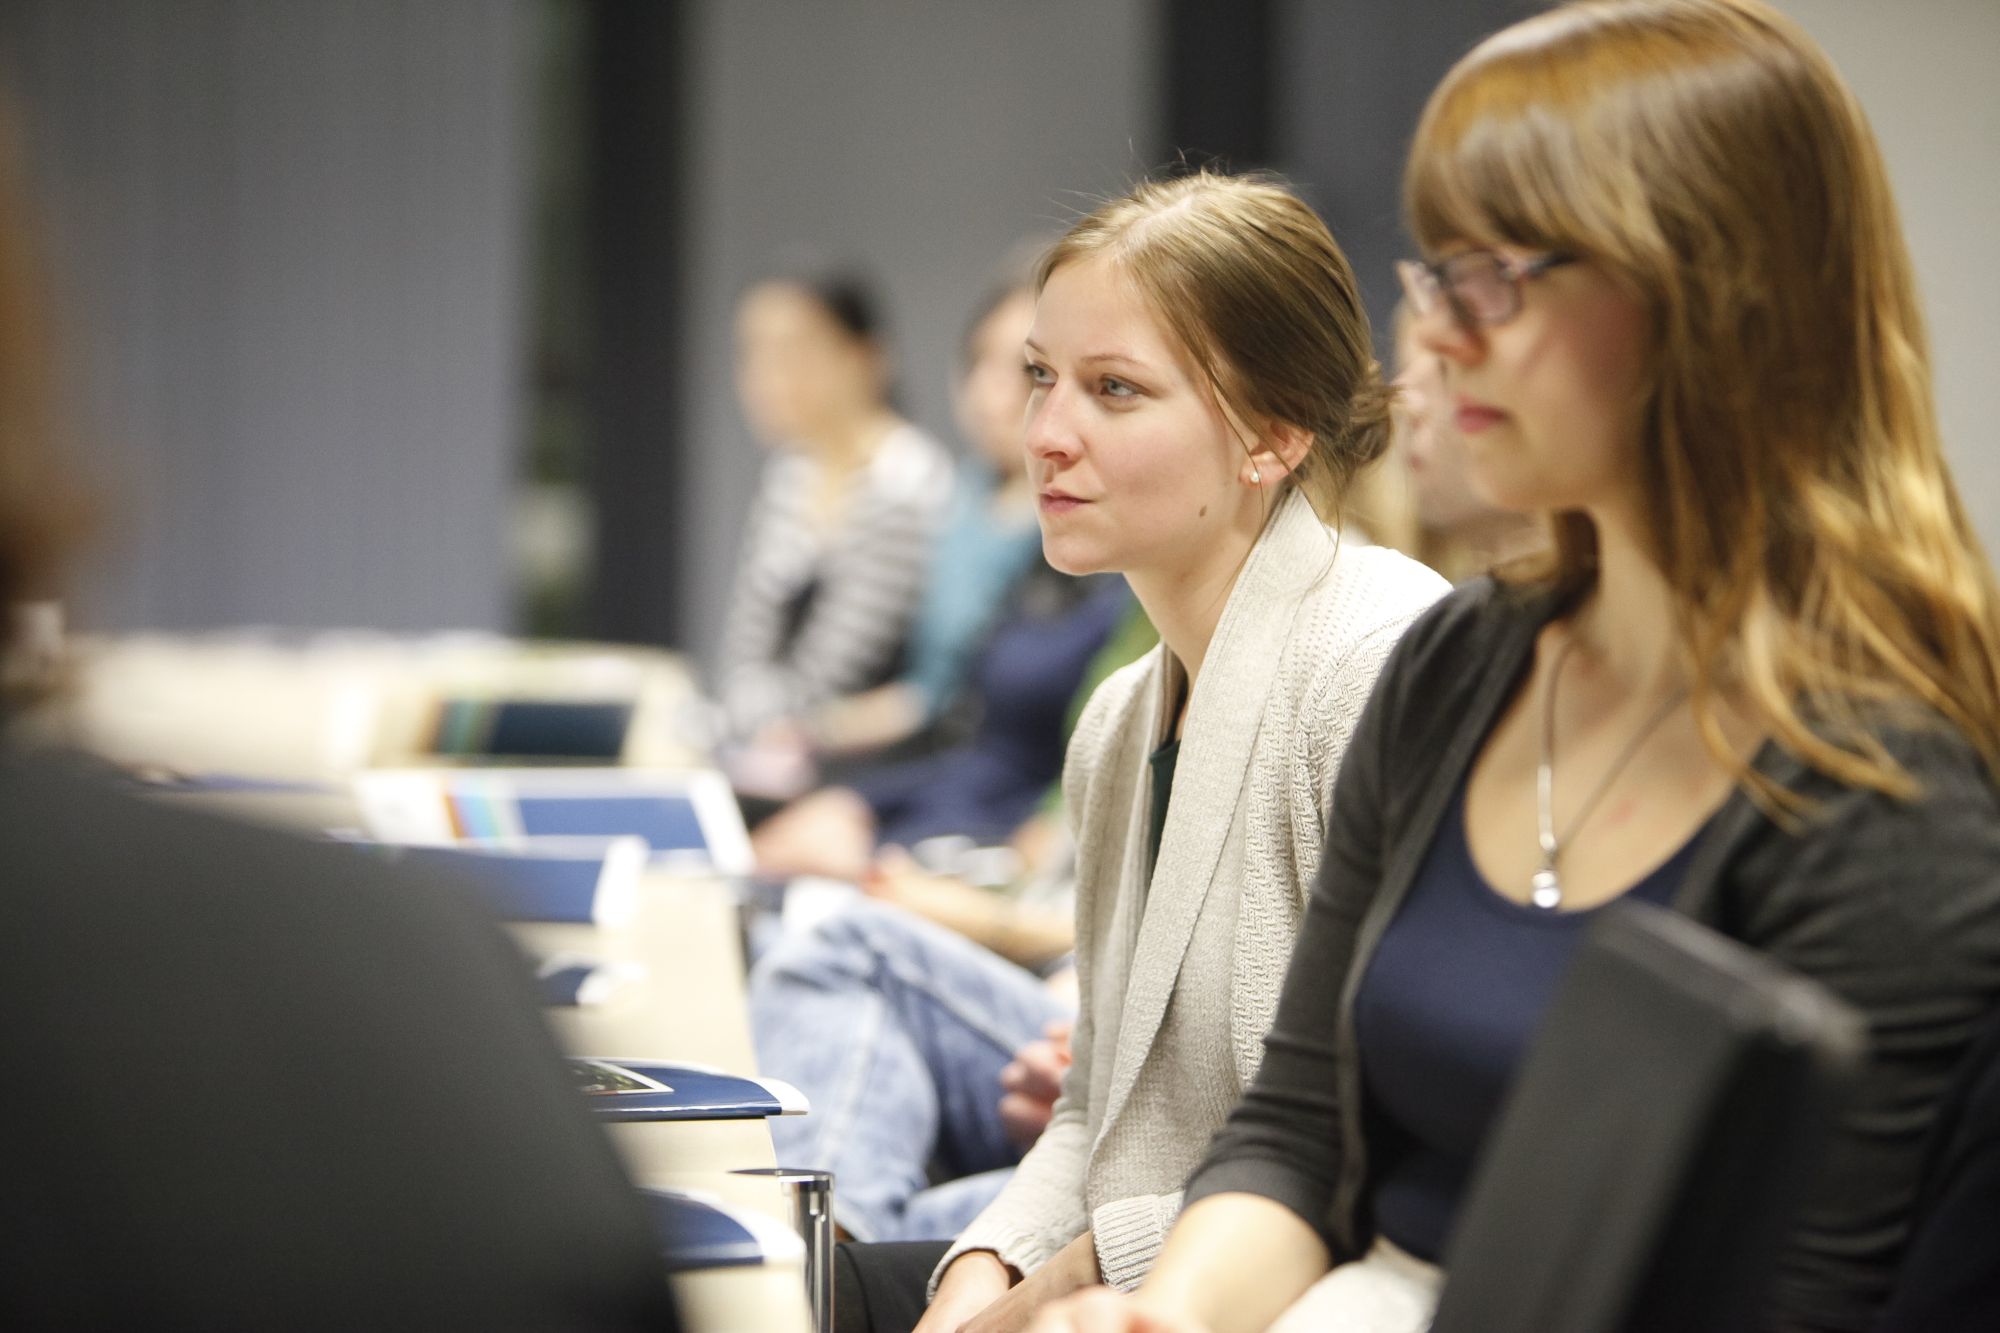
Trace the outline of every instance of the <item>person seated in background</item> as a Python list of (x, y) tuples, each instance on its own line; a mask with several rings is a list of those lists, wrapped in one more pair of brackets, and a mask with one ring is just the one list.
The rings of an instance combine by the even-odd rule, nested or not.
[(988, 291), (968, 325), (961, 347), (953, 400), (957, 422), (973, 454), (958, 465), (952, 503), (941, 532), (910, 634), (907, 668), (898, 681), (828, 705), (813, 718), (809, 740), (824, 769), (829, 756), (849, 768), (855, 759), (905, 751), (942, 732), (954, 704), (961, 703), (978, 651), (1017, 581), (1040, 559), (1040, 539), (1020, 434), (1027, 395), (1018, 354), (1032, 316), (1033, 292), (1018, 275)]
[[(883, 849), (859, 881), (868, 898), (781, 939), (758, 960), (750, 980), (750, 1014), (761, 1067), (799, 1086), (819, 1112), (772, 1123), (774, 1145), (784, 1162), (821, 1164), (837, 1173), (836, 1216), (849, 1236), (870, 1241), (949, 1239), (971, 1221), (1006, 1181), (1006, 1172), (1045, 1127), (1069, 1056), (1068, 1035), (1077, 1000), (1073, 966), (1075, 853), (1057, 793), (1008, 839), (1019, 869), (1004, 890), (977, 886), (958, 875), (933, 873), (897, 847)], [(1065, 734), (1103, 679), (1151, 649), (1158, 638), (1136, 605), (1090, 664), (1074, 697)]]
[(1395, 321), (1398, 400), (1394, 441), (1388, 465), (1400, 471), (1409, 517), (1407, 539), (1389, 543), (1427, 564), (1453, 583), (1490, 572), (1547, 545), (1546, 527), (1534, 517), (1499, 508), (1486, 499), (1476, 488), (1466, 442), (1456, 427), (1441, 358), (1418, 342), (1418, 324), (1406, 302), (1399, 304)]
[(1002, 843), (1032, 814), (1059, 773), (1074, 697), (1094, 657), (1129, 613), (1131, 597), (1123, 581), (1112, 577), (1075, 578), (1049, 568), (1038, 555), (1026, 576), (1017, 582), (1006, 611), (978, 655), (972, 683), (978, 702), (977, 727), (966, 741), (924, 757), (860, 769), (847, 775), (843, 785), (820, 789), (763, 820), (752, 836), (760, 873), (862, 879), (883, 847), (911, 848), (927, 839), (957, 835), (978, 844)]
[(1492, 504), (1551, 521), (1555, 544), (1545, 556), (1462, 586), (1411, 629), (1383, 674), (1338, 776), (1324, 859), (1260, 1068), (1186, 1190), (1186, 1209), (1137, 1295), (1092, 1292), (1047, 1313), (1037, 1333), (1267, 1329), (1410, 1333), (1428, 1327), (1456, 1214), (1484, 1141), (1594, 910), (1625, 896), (1669, 906), (1827, 987), (1865, 1016), (1871, 1049), (1791, 1231), (1761, 1323), (1788, 1329), (1871, 1329), (1896, 1285), (1938, 1106), (2000, 998), (2000, 590), (1968, 522), (1938, 436), (1920, 306), (1885, 170), (1858, 104), (1810, 37), (1762, 0), (1596, 0), (1528, 18), (1481, 43), (1448, 74), (1422, 114), (1405, 178), (1410, 227), (1428, 258), (1401, 266), (1421, 345), (1442, 360), (1477, 487)]
[(1439, 357), (1419, 346), (1407, 302), (1399, 302), (1395, 312), (1396, 370), (1392, 444), (1386, 455), (1357, 478), (1348, 507), (1349, 530), (1421, 561), (1455, 583), (1505, 565), (1547, 545), (1546, 527), (1533, 517), (1500, 510), (1485, 500), (1472, 484), (1466, 447), (1453, 422)]
[(722, 758), (739, 785), (754, 793), (790, 796), (800, 790), (804, 740), (821, 710), (895, 677), (952, 489), (950, 458), (943, 446), (896, 414), (889, 402), (890, 369), (874, 295), (852, 276), (822, 275), (773, 277), (752, 286), (739, 303), (736, 328), (739, 397), (752, 430), (776, 451), (765, 465), (748, 522), (722, 641), (717, 688), (730, 746)]
[[(353, 851), (152, 805), (113, 787), (77, 759), (29, 751), (17, 728), (27, 699), (0, 695), (0, 905), (8, 921), (0, 964), (0, 1089), (11, 1151), (0, 1206), (0, 1326), (17, 1328), (676, 1329), (657, 1239), (610, 1145), (588, 1114), (545, 1029), (524, 962), (494, 924), (450, 891)], [(6, 126), (0, 123), (0, 611), (55, 591), (81, 508), (54, 461), (47, 340)], [(17, 643), (0, 639), (0, 680), (26, 685), (7, 665)]]
[[(757, 819), (753, 842), (760, 872), (770, 876), (816, 875), (879, 884), (911, 878), (883, 875), (875, 861), (883, 849), (903, 850), (937, 836), (968, 839), (976, 845), (1042, 838), (1042, 822), (1020, 829), (1058, 774), (1063, 748), (1080, 707), (1077, 684), (1109, 673), (1094, 657), (1122, 622), (1137, 618), (1139, 633), (1151, 634), (1120, 579), (1079, 580), (1055, 571), (1044, 562), (1030, 500), (1026, 550), (1017, 549), (998, 511), (984, 512), (984, 487), (961, 489), (961, 505), (977, 500), (983, 513), (972, 532), (947, 531), (916, 633), (918, 675), (855, 699), (842, 729), (848, 739), (894, 740), (893, 732), (872, 727), (916, 718), (916, 701), (954, 695), (960, 737), (947, 743), (940, 727), (936, 754), (841, 763), (837, 781)], [(1011, 507), (1008, 492), (1028, 485), (1022, 427), (1030, 387), (1021, 369), (1021, 349), (1033, 311), (1032, 289), (1012, 282), (988, 298), (969, 328), (957, 401), (963, 426), (1004, 479), (993, 501)], [(1031, 846), (1024, 872), (1031, 878), (1040, 863)], [(1151, 646), (1119, 635), (1136, 653)], [(969, 580), (976, 588), (969, 593), (952, 586)]]

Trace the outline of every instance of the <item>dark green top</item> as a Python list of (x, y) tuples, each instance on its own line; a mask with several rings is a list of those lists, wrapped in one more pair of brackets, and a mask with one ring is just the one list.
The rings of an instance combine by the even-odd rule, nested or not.
[(1157, 861), (1162, 841), (1180, 741), (1178, 737), (1168, 740), (1150, 755), (1152, 794), (1152, 802), (1150, 810), (1148, 880)]

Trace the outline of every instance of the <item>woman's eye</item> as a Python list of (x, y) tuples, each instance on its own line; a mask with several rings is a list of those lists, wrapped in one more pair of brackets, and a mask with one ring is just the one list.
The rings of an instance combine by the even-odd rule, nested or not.
[(1101, 382), (1102, 392), (1110, 397), (1119, 398), (1132, 397), (1138, 392), (1133, 386), (1117, 378), (1107, 376)]
[(1031, 385), (1044, 387), (1053, 382), (1053, 374), (1047, 368), (1037, 364), (1030, 362), (1024, 364), (1023, 369), (1025, 374)]

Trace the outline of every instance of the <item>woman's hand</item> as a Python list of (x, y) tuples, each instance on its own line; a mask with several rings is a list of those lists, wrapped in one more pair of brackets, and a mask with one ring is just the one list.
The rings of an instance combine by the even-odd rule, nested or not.
[(959, 1256), (945, 1271), (939, 1282), (937, 1293), (912, 1333), (956, 1333), (971, 1320), (1007, 1294), (1013, 1284), (1013, 1273), (994, 1253), (987, 1251), (970, 1251)]
[[(1033, 1319), (1046, 1305), (1101, 1280), (1092, 1234), (1088, 1231), (1052, 1256), (1048, 1261), (966, 1323), (959, 1325), (958, 1333), (1024, 1333)], [(921, 1324), (919, 1333), (929, 1333)]]
[(998, 1105), (998, 1115), (1011, 1141), (1024, 1151), (1036, 1141), (1051, 1119), (1053, 1106), (1060, 1093), (1063, 1075), (1072, 1063), (1070, 1047), (1071, 1021), (1057, 1021), (1046, 1026), (1044, 1036), (1022, 1047), (1002, 1072), (999, 1080), (1003, 1094)]
[(753, 853), (761, 873), (780, 876), (819, 875), (855, 882), (867, 872), (873, 855), (875, 823), (872, 811), (858, 793), (830, 786), (800, 799), (768, 818), (751, 837)]
[(1206, 1326), (1191, 1318), (1142, 1310), (1137, 1297), (1105, 1287), (1092, 1287), (1046, 1306), (1030, 1327), (1029, 1333), (1207, 1333)]

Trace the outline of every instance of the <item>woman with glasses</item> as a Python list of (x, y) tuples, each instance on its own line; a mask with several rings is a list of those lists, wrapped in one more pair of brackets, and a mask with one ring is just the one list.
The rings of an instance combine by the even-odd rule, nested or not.
[(1607, 0), (1564, 7), (1508, 28), (1467, 55), (1432, 97), (1413, 144), (1405, 201), (1427, 259), (1403, 270), (1424, 344), (1439, 356), (1478, 485), (1496, 505), (1546, 516), (1552, 552), (1459, 589), (1408, 633), (1385, 672), (1339, 773), (1325, 855), (1258, 1076), (1187, 1187), (1185, 1212), (1137, 1296), (1089, 1292), (1046, 1313), (1047, 1330), (1423, 1329), (1442, 1276), (1436, 1267), (1482, 1139), (1592, 912), (1624, 895), (1669, 905), (1830, 986), (1868, 1018), (1871, 1055), (1796, 1224), (1771, 1297), (1777, 1326), (1867, 1329), (1893, 1300), (1928, 1134), (1955, 1066), (2000, 996), (2000, 622), (1992, 573), (1971, 532), (1939, 445), (1919, 305), (1884, 170), (1861, 112), (1824, 57), (1794, 24), (1756, 0)]

